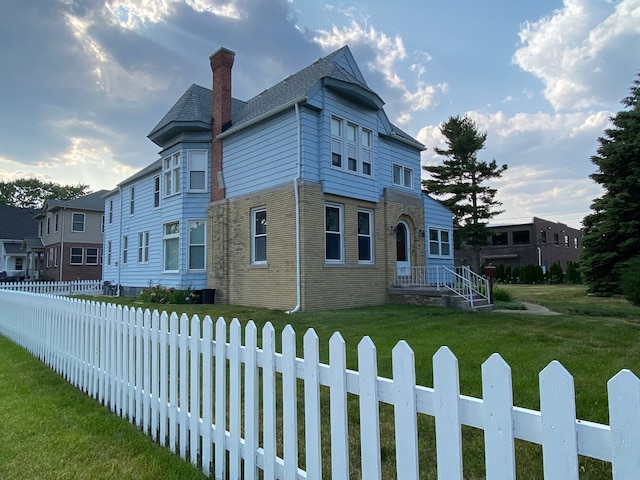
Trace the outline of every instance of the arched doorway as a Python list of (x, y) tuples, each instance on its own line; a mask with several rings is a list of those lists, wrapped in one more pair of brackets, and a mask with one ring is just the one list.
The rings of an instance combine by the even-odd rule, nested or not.
[(411, 266), (410, 255), (411, 251), (410, 236), (410, 231), (406, 222), (400, 220), (396, 227), (396, 244), (397, 276), (410, 276), (411, 272)]

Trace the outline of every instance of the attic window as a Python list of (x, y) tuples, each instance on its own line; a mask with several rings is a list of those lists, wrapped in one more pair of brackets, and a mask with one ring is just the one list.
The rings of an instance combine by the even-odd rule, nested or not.
[[(340, 169), (345, 169), (350, 172), (367, 176), (372, 176), (372, 131), (351, 122), (347, 122), (337, 116), (331, 116), (331, 166)], [(343, 158), (346, 158), (346, 162), (343, 162)]]

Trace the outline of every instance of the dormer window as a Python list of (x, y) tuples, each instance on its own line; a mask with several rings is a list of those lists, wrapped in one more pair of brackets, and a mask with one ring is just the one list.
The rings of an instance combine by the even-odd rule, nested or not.
[(340, 169), (344, 169), (350, 172), (368, 176), (372, 176), (372, 131), (362, 127), (354, 123), (346, 121), (336, 116), (331, 116), (331, 166)]

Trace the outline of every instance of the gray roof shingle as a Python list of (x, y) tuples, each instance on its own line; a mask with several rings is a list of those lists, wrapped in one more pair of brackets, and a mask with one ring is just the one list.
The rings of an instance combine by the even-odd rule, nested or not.
[(33, 218), (37, 211), (33, 209), (27, 209), (4, 205), (0, 205), (0, 239), (14, 239), (19, 240), (28, 237), (38, 236), (38, 222)]

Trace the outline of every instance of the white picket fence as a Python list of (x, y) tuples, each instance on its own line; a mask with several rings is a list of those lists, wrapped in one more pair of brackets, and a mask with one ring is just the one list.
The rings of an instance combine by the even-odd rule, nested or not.
[(5, 290), (27, 292), (42, 294), (59, 295), (82, 294), (93, 294), (102, 291), (102, 280), (74, 280), (76, 281), (56, 282), (12, 282), (8, 283), (0, 282), (0, 290)]
[[(401, 340), (392, 351), (392, 379), (378, 376), (376, 347), (367, 336), (358, 345), (358, 371), (346, 369), (345, 342), (338, 332), (329, 341), (329, 365), (319, 362), (319, 339), (312, 328), (304, 334), (302, 359), (296, 353), (296, 334), (290, 325), (282, 331), (282, 353), (276, 351), (276, 332), (270, 323), (262, 328), (259, 348), (257, 326), (251, 321), (246, 324), (242, 343), (242, 327), (236, 318), (228, 325), (221, 317), (214, 324), (211, 319), (145, 311), (58, 297), (0, 290), (0, 333), (28, 350), (77, 387), (139, 427), (142, 431), (218, 479), (322, 479), (321, 437), (330, 437), (330, 479), (350, 479), (347, 394), (358, 395), (361, 445), (361, 477), (366, 480), (382, 478), (380, 418), (380, 403), (393, 405), (397, 479), (419, 479), (417, 415), (435, 416), (437, 471), (440, 480), (463, 479), (461, 425), (484, 429), (486, 474), (487, 479), (515, 479), (515, 438), (542, 445), (544, 479), (575, 480), (579, 479), (578, 454), (612, 463), (613, 480), (626, 480), (640, 476), (640, 380), (626, 369), (608, 381), (610, 426), (576, 419), (573, 379), (558, 362), (551, 362), (540, 374), (540, 412), (513, 406), (510, 367), (495, 353), (482, 366), (483, 399), (460, 395), (457, 359), (447, 347), (441, 347), (433, 357), (433, 388), (417, 385), (413, 352), (407, 343)], [(321, 386), (329, 387), (330, 428), (321, 428)], [(298, 411), (298, 379), (302, 380), (303, 412)], [(304, 448), (304, 469), (299, 465), (298, 454)], [(297, 424), (302, 413), (304, 426)], [(303, 430), (302, 446), (298, 434)]]

